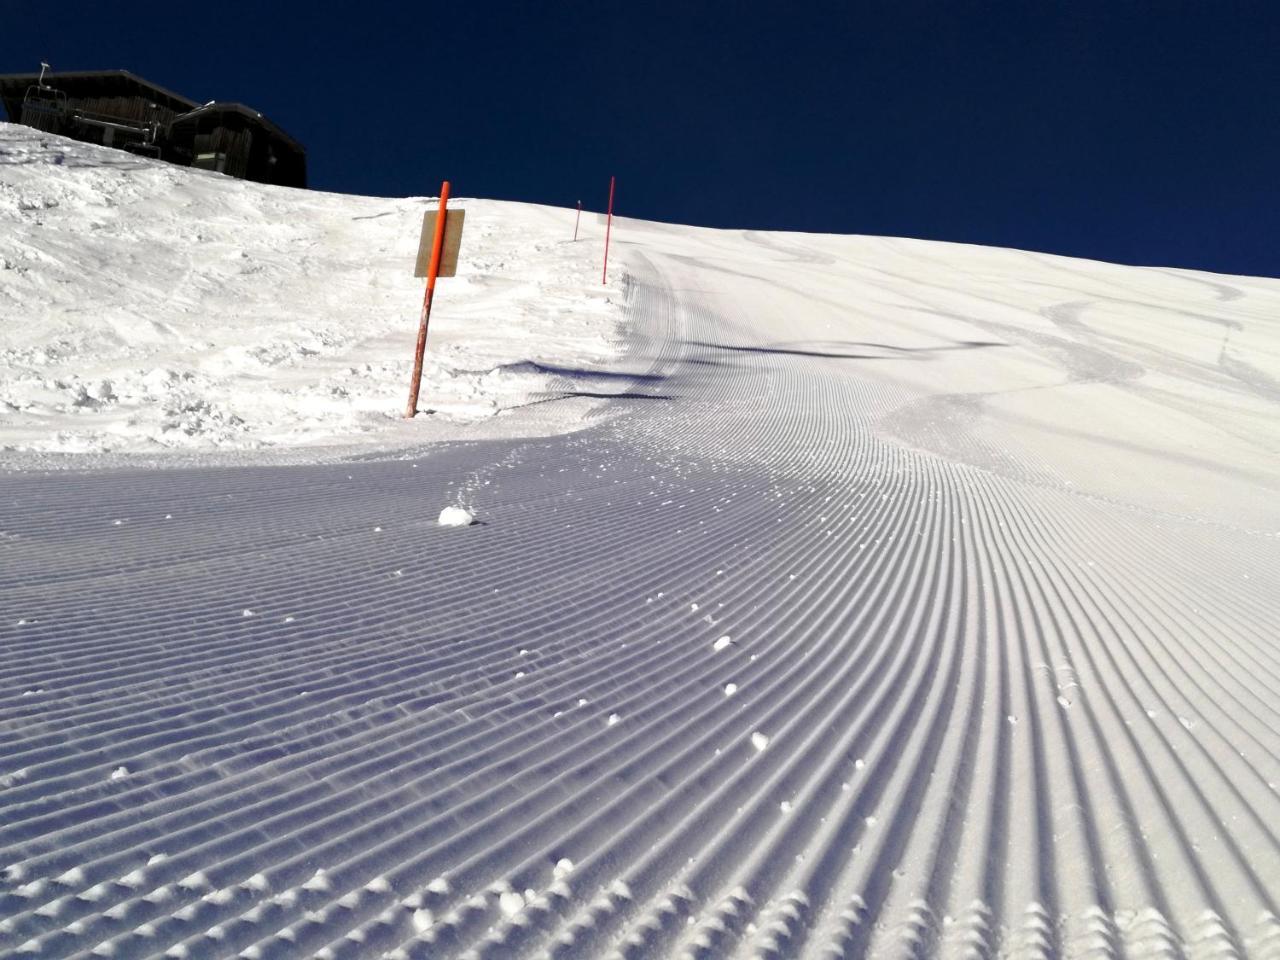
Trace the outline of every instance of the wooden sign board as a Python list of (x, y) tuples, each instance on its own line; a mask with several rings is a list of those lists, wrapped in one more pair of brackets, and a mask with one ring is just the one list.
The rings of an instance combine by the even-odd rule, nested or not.
[[(447, 209), (446, 219), (438, 277), (451, 277), (456, 275), (465, 213), (465, 209)], [(414, 274), (415, 278), (427, 276), (438, 210), (432, 210), (425, 212)]]

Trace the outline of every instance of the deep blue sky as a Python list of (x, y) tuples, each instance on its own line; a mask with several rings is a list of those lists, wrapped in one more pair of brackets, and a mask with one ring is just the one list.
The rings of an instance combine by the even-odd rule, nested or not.
[(432, 195), (446, 176), (458, 194), (600, 208), (611, 172), (619, 176), (619, 214), (706, 225), (912, 236), (1026, 248), (1118, 261), (1280, 276), (1280, 3), (1215, 0), (1024, 0), (982, 3), (953, 0), (810, 3), (599, 2), (595, 3), (367, 2), (339, 4), (228, 0), (204, 5), (108, 2), (13, 3), (0, 19), (0, 73), (36, 69), (42, 57), (61, 70), (123, 67), (196, 99), (240, 100), (263, 111), (308, 146), (311, 185), (344, 193)]

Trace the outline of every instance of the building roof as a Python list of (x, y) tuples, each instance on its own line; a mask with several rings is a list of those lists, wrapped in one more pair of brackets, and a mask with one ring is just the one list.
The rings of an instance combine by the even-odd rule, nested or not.
[[(117, 70), (45, 72), (44, 83), (74, 95), (76, 86), (86, 83), (104, 84), (144, 95), (178, 114), (173, 123), (179, 124), (205, 116), (223, 113), (237, 113), (265, 129), (289, 146), (301, 152), (306, 152), (301, 144), (259, 112), (243, 104), (227, 102), (213, 102), (202, 104), (162, 87), (123, 69)], [(40, 81), (39, 72), (0, 74), (0, 96), (9, 112), (10, 118), (16, 121), (27, 89)]]
[[(85, 81), (94, 81), (126, 89), (132, 89), (153, 99), (158, 103), (178, 113), (183, 113), (200, 106), (197, 102), (137, 76), (126, 70), (52, 72), (46, 71), (44, 78), (46, 84), (56, 86), (61, 83), (73, 86)], [(14, 95), (20, 97), (25, 94), (27, 88), (39, 82), (41, 75), (37, 72), (0, 75), (0, 97), (4, 98), (7, 108)], [(11, 119), (14, 114), (10, 108)]]

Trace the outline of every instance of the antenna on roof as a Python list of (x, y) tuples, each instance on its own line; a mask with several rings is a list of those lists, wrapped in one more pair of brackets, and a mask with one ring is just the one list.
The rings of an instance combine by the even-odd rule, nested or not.
[(50, 64), (41, 60), (41, 71), (38, 83), (39, 85), (43, 86), (45, 72), (50, 69)]

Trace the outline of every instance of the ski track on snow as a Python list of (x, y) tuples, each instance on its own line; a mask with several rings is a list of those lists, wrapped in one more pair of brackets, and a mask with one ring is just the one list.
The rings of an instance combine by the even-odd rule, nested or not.
[[(1280, 605), (1275, 534), (1070, 488), (1031, 449), (995, 448), (971, 463), (929, 452), (930, 436), (964, 446), (969, 418), (901, 440), (903, 410), (922, 396), (842, 350), (776, 346), (789, 323), (763, 289), (776, 267), (831, 270), (832, 256), (802, 239), (747, 236), (762, 260), (734, 265), (661, 252), (658, 226), (629, 253), (630, 385), (615, 418), (570, 436), (440, 447), (411, 460), (157, 471), (14, 473), (0, 477), (5, 559), (0, 572), (0, 951), (9, 956), (427, 958), (1280, 957), (1280, 661), (1275, 640)], [(481, 526), (443, 530), (436, 516), (466, 486)]]

